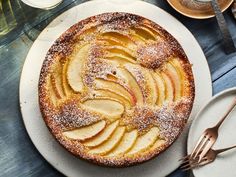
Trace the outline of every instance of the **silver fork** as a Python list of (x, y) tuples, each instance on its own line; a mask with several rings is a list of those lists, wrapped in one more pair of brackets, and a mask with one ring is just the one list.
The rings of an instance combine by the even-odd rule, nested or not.
[(221, 153), (225, 152), (234, 148), (236, 148), (236, 145), (234, 145), (234, 146), (226, 148), (215, 150), (214, 149), (210, 149), (207, 153), (202, 159), (200, 162), (196, 159), (195, 160), (190, 158), (190, 155), (185, 158), (185, 161), (184, 159), (181, 166), (181, 170), (182, 168), (184, 172), (185, 171), (198, 167), (211, 163), (216, 159), (217, 155), (219, 155)]

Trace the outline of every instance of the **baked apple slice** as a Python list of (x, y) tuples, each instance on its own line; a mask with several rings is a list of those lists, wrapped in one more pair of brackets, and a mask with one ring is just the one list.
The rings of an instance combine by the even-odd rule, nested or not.
[(99, 38), (98, 39), (99, 43), (100, 41), (104, 43), (103, 44), (112, 46), (117, 45), (121, 46), (125, 46), (126, 42), (125, 44), (123, 41), (116, 38), (112, 36), (103, 36)]
[(159, 73), (157, 72), (153, 72), (152, 75), (153, 73), (153, 78), (154, 78), (157, 90), (157, 95), (158, 95), (156, 103), (159, 106), (161, 106), (165, 100), (165, 91), (166, 93), (165, 88), (166, 90), (165, 85), (165, 84), (163, 79)]
[(117, 55), (120, 56), (118, 55), (124, 56), (133, 60), (136, 61), (136, 58), (133, 52), (129, 49), (125, 47), (121, 46), (106, 46), (106, 51), (112, 53), (113, 55)]
[(78, 140), (84, 141), (85, 140), (93, 137), (103, 130), (105, 128), (106, 124), (107, 123), (103, 120), (101, 121), (100, 121), (91, 125), (86, 126), (79, 128), (77, 128), (73, 130), (63, 132), (62, 134), (68, 138)]
[(127, 63), (136, 63), (135, 59), (134, 61), (133, 59), (121, 54), (117, 54), (109, 53), (105, 55), (104, 59), (108, 61), (109, 62), (113, 63), (119, 66), (119, 65), (123, 65)]
[(144, 73), (146, 80), (147, 84), (146, 85), (147, 92), (148, 94), (146, 102), (149, 104), (154, 105), (156, 104), (157, 96), (158, 98), (158, 93), (154, 78), (153, 77), (149, 71), (145, 69), (144, 68)]
[(133, 92), (124, 86), (116, 82), (112, 81), (110, 81), (102, 79), (96, 79), (94, 82), (96, 90), (97, 89), (102, 89), (110, 91), (118, 94), (129, 100), (129, 103), (130, 101), (131, 105), (135, 105), (136, 103), (136, 98)]
[(126, 132), (120, 142), (108, 155), (109, 156), (115, 156), (126, 153), (127, 152), (132, 148), (138, 136), (138, 132), (137, 130), (133, 130), (130, 132)]
[(118, 127), (109, 139), (104, 143), (99, 146), (96, 147), (90, 150), (89, 153), (96, 154), (104, 155), (111, 151), (120, 141), (123, 136), (125, 132), (125, 127)]
[(109, 139), (112, 134), (118, 126), (119, 125), (119, 121), (116, 121), (112, 123), (105, 128), (103, 128), (105, 129), (96, 136), (88, 140), (83, 143), (84, 145), (90, 147), (94, 147), (99, 145), (103, 143)]
[(181, 81), (181, 89), (182, 87), (181, 92), (182, 97), (184, 95), (185, 95), (184, 91), (184, 87), (187, 88), (189, 87), (184, 85), (188, 83), (185, 82), (185, 83), (182, 81), (186, 80), (186, 76), (182, 66), (181, 61), (178, 61), (180, 60), (175, 58), (170, 61), (170, 62), (175, 68), (178, 73), (179, 76)]
[(134, 145), (128, 153), (129, 154), (133, 154), (138, 152), (141, 151), (145, 150), (151, 147), (156, 141), (159, 135), (159, 129), (156, 127), (152, 127), (147, 133), (137, 138), (137, 139)]
[(83, 68), (87, 60), (89, 51), (90, 45), (87, 44), (85, 45), (79, 49), (75, 56), (71, 59), (68, 65), (67, 74), (67, 76), (68, 82), (72, 89), (76, 92), (82, 92), (84, 86), (82, 78), (84, 69)]
[(151, 149), (156, 149), (163, 146), (166, 142), (165, 140), (161, 139), (157, 139), (153, 146), (152, 145)]
[(63, 91), (65, 94), (65, 96), (69, 96), (72, 92), (73, 94), (73, 91), (68, 83), (67, 76), (67, 71), (69, 62), (68, 60), (63, 64), (62, 69), (62, 74), (61, 78), (62, 82), (62, 87)]
[(47, 79), (47, 84), (48, 88), (47, 92), (48, 90), (48, 94), (50, 97), (51, 103), (55, 106), (57, 106), (59, 102), (58, 102), (60, 98), (57, 97), (61, 96), (57, 93), (56, 94), (55, 86), (52, 82), (51, 80), (51, 76), (50, 75)]
[(61, 90), (59, 90), (59, 87), (57, 81), (56, 83), (56, 79), (53, 73), (52, 73), (50, 77), (52, 88), (57, 98), (57, 99), (61, 99), (63, 97), (62, 94)]
[(57, 61), (54, 66), (54, 68), (52, 68), (51, 76), (50, 76), (52, 87), (58, 99), (62, 99), (65, 95), (62, 85), (62, 66), (60, 62), (58, 61)]
[(117, 70), (117, 74), (123, 78), (128, 86), (129, 86), (129, 89), (132, 90), (136, 98), (137, 102), (137, 104), (141, 104), (141, 106), (144, 102), (144, 100), (142, 92), (136, 80), (130, 72), (125, 68), (118, 68)]
[(141, 89), (144, 100), (145, 103), (153, 105), (156, 103), (157, 97), (157, 92), (156, 85), (154, 79), (148, 70), (139, 66), (138, 66), (131, 64), (126, 64), (125, 67), (132, 75), (135, 79)]
[(130, 46), (128, 45), (135, 46), (134, 41), (128, 36), (124, 34), (112, 31), (110, 32), (106, 32), (101, 35), (104, 37), (109, 37), (107, 38), (117, 39), (115, 40), (119, 41), (124, 45), (128, 47)]
[(182, 88), (181, 81), (182, 83), (181, 79), (181, 75), (180, 77), (179, 73), (171, 63), (167, 63), (166, 66), (166, 70), (165, 72), (169, 77), (173, 83), (174, 87), (174, 100), (179, 100), (177, 99), (181, 98), (182, 94), (181, 96), (182, 89), (181, 91)]
[(156, 40), (156, 36), (157, 35), (153, 34), (153, 32), (146, 28), (142, 26), (138, 27), (133, 28), (133, 29), (137, 35), (141, 38), (145, 40)]
[(121, 95), (117, 93), (112, 92), (108, 90), (103, 89), (100, 89), (93, 91), (93, 95), (97, 98), (110, 98), (120, 101), (118, 102), (122, 102), (122, 104), (126, 107), (124, 108), (129, 109), (131, 108), (131, 104), (128, 99)]
[(175, 95), (174, 90), (174, 84), (170, 77), (164, 72), (161, 73), (163, 79), (165, 83), (166, 90), (165, 91), (165, 96), (166, 100), (164, 101), (170, 102), (174, 101), (174, 93)]
[(101, 114), (105, 117), (111, 121), (113, 121), (119, 118), (120, 118), (124, 111), (124, 106), (119, 102), (115, 100), (109, 99), (110, 98), (102, 99), (99, 98), (95, 99), (87, 100), (82, 103), (82, 107), (86, 109), (87, 110), (93, 111)]

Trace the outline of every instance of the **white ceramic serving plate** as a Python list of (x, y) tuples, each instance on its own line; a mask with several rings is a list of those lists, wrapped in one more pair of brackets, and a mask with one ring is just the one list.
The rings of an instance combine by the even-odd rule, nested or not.
[[(236, 87), (224, 91), (220, 93), (213, 97), (199, 113), (196, 118), (193, 122), (190, 129), (188, 139), (188, 153), (192, 153), (191, 152), (198, 139), (205, 129), (214, 126), (222, 117), (233, 101), (236, 97)], [(200, 168), (194, 169), (193, 172), (196, 177), (236, 177), (236, 149), (230, 151), (223, 153), (212, 163), (207, 165)], [(236, 109), (234, 109), (221, 126), (219, 130), (219, 136), (213, 148), (214, 149), (224, 148), (229, 146), (236, 145), (236, 135), (235, 131), (236, 125)]]
[(96, 0), (84, 3), (70, 9), (62, 14), (49, 24), (42, 32), (32, 46), (25, 61), (24, 67), (22, 73), (20, 85), (20, 102), (23, 119), (28, 133), (33, 143), (44, 158), (58, 170), (67, 176), (88, 177), (100, 176), (105, 177), (116, 177), (120, 176), (125, 177), (163, 177), (175, 170), (180, 164), (177, 160), (186, 153), (186, 146), (188, 126), (175, 143), (167, 150), (156, 158), (150, 161), (140, 165), (132, 167), (119, 169), (102, 167), (88, 163), (75, 157), (68, 152), (56, 142), (48, 130), (41, 116), (38, 103), (38, 82), (41, 66), (48, 50), (55, 40), (72, 25), (81, 20), (91, 16), (106, 12), (127, 12), (137, 14), (145, 17), (155, 22), (166, 29), (170, 33), (178, 40), (184, 49), (190, 61), (193, 65), (193, 69), (195, 80), (196, 96), (190, 120), (195, 116), (202, 104), (211, 98), (212, 94), (211, 78), (207, 62), (203, 53), (199, 45), (193, 36), (182, 24), (169, 14), (157, 7), (148, 3), (142, 1), (132, 0), (127, 1), (125, 0)]

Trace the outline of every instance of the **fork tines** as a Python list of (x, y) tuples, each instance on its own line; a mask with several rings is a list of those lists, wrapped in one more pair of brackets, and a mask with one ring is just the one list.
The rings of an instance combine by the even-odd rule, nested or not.
[(206, 129), (199, 139), (190, 156), (192, 159), (196, 159), (198, 156), (198, 161), (200, 162), (205, 155), (215, 142), (216, 141), (216, 137), (213, 136), (212, 128), (207, 128), (209, 129)]
[(200, 162), (199, 159), (199, 157), (195, 158), (196, 159), (191, 158), (191, 155), (188, 155), (184, 157), (179, 160), (182, 161), (180, 168), (184, 171), (186, 171), (200, 166), (204, 165), (207, 159), (207, 157), (202, 158)]

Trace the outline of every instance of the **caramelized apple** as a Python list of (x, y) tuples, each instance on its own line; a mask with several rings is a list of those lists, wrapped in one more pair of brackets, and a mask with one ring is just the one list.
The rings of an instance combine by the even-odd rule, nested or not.
[(75, 56), (74, 55), (68, 65), (67, 76), (68, 82), (72, 89), (76, 92), (82, 92), (82, 91), (84, 87), (83, 80), (82, 81), (83, 69), (84, 71), (83, 67), (85, 64), (88, 57), (88, 52), (90, 47), (91, 46), (87, 44), (80, 48)]
[(84, 143), (84, 145), (89, 147), (93, 147), (97, 146), (101, 144), (110, 138), (110, 137), (115, 130), (118, 126), (119, 125), (119, 121), (116, 121), (112, 123), (106, 127), (105, 127), (103, 131), (93, 138), (88, 140)]
[(117, 74), (121, 76), (126, 82), (129, 87), (129, 89), (133, 91), (135, 98), (136, 96), (137, 103), (142, 105), (144, 103), (143, 99), (144, 100), (142, 92), (137, 82), (130, 72), (125, 68), (118, 68), (117, 70)]
[(118, 83), (111, 81), (109, 81), (101, 79), (96, 79), (94, 83), (95, 83), (95, 88), (98, 89), (103, 89), (108, 90), (112, 92), (114, 92), (124, 97), (130, 101), (131, 105), (135, 105), (136, 103), (136, 99), (133, 93), (122, 85)]
[(154, 144), (157, 139), (159, 135), (159, 129), (156, 127), (151, 128), (146, 134), (145, 134), (137, 138), (137, 139), (133, 147), (128, 153), (128, 154), (132, 154), (136, 153), (140, 151), (142, 151), (149, 148)]
[(85, 140), (91, 138), (100, 132), (105, 128), (106, 123), (103, 119), (102, 121), (100, 121), (94, 124), (79, 128), (77, 128), (73, 130), (63, 132), (63, 135), (71, 139), (80, 140)]
[(169, 63), (167, 63), (166, 66), (166, 72), (165, 72), (169, 77), (170, 79), (171, 77), (171, 80), (174, 86), (174, 100), (179, 100), (177, 99), (181, 98), (182, 94), (181, 96), (182, 89), (181, 82), (182, 82), (181, 77), (173, 65)]
[(99, 146), (96, 147), (90, 150), (89, 152), (93, 154), (97, 154), (104, 155), (111, 151), (119, 142), (123, 136), (125, 132), (125, 127), (118, 127), (109, 139), (104, 143)]
[(165, 83), (166, 90), (165, 91), (165, 97), (167, 102), (172, 102), (174, 99), (174, 86), (173, 82), (169, 76), (163, 72), (162, 71), (161, 75)]
[(129, 109), (131, 108), (131, 104), (128, 99), (118, 93), (113, 92), (109, 90), (103, 89), (100, 89), (93, 91), (93, 95), (98, 98), (110, 98), (114, 100), (118, 100), (119, 102), (123, 102), (121, 103), (126, 107), (124, 108)]
[(134, 130), (130, 132), (126, 132), (123, 137), (119, 144), (107, 155), (112, 156), (114, 156), (126, 153), (127, 152), (132, 148), (135, 143), (136, 140), (138, 136), (138, 134), (137, 130)]
[(166, 93), (165, 89), (166, 89), (164, 81), (160, 74), (156, 73), (153, 73), (153, 77), (155, 81), (157, 89), (158, 97), (158, 98), (156, 102), (157, 105), (160, 106), (162, 105), (165, 99), (165, 91)]
[(115, 100), (107, 99), (91, 99), (93, 100), (88, 100), (82, 103), (82, 107), (88, 110), (96, 112), (101, 114), (105, 116), (104, 117), (110, 120), (111, 121), (116, 120), (114, 119), (120, 118), (124, 111), (124, 106), (120, 103)]

